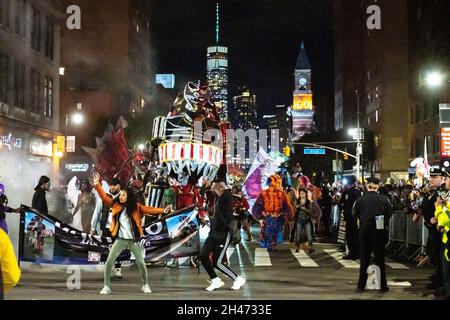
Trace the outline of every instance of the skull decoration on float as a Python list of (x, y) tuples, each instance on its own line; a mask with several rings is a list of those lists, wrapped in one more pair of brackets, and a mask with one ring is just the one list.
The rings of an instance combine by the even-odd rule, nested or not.
[(170, 111), (169, 115), (165, 118), (160, 117), (154, 120), (154, 132), (153, 137), (162, 141), (158, 148), (159, 160), (165, 173), (174, 178), (181, 183), (187, 183), (188, 179), (198, 181), (202, 176), (210, 181), (215, 177), (223, 158), (223, 149), (207, 139), (205, 134), (208, 129), (220, 129), (218, 113), (214, 105), (210, 99), (210, 92), (207, 86), (198, 82), (189, 82), (185, 87), (182, 94), (178, 95), (173, 106)]
[[(211, 100), (211, 94), (207, 85), (198, 81), (188, 82), (182, 93), (177, 96), (167, 117), (156, 117), (153, 124), (152, 145), (157, 148), (159, 167), (159, 176), (170, 176), (172, 181), (176, 181), (175, 190), (178, 196), (177, 210), (194, 203), (199, 204), (197, 182), (205, 180), (212, 181), (216, 175), (219, 167), (224, 162), (225, 136), (227, 123), (220, 123), (218, 112), (216, 107)], [(151, 199), (156, 197), (149, 192), (150, 204), (154, 203)], [(185, 201), (185, 197), (190, 198)]]

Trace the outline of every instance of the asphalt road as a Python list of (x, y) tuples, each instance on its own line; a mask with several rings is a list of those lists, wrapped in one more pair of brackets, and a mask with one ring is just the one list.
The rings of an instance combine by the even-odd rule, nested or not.
[(422, 300), (433, 299), (432, 291), (424, 289), (432, 272), (430, 268), (418, 268), (414, 265), (401, 264), (388, 260), (387, 272), (388, 284), (391, 290), (387, 293), (382, 294), (377, 291), (367, 291), (363, 293), (355, 293), (356, 283), (358, 276), (358, 261), (350, 262), (342, 259), (342, 254), (334, 244), (315, 244), (316, 251), (310, 255), (304, 252), (296, 254), (289, 243), (282, 244), (278, 251), (269, 253), (265, 250), (258, 247), (257, 243), (242, 242), (238, 248), (228, 249), (230, 267), (247, 279), (246, 285), (239, 291), (228, 290), (233, 281), (223, 276), (226, 286), (212, 293), (204, 290), (208, 285), (206, 272), (201, 267), (199, 275), (196, 268), (185, 267), (177, 268), (169, 268), (159, 265), (148, 266), (149, 283), (153, 293), (147, 296), (140, 292), (140, 277), (136, 266), (123, 266), (123, 279), (112, 279), (112, 295), (102, 297), (99, 293), (103, 286), (103, 266), (80, 267), (80, 289), (68, 289), (67, 282), (73, 271), (68, 272), (68, 266), (34, 265), (22, 263), (23, 274), (19, 285), (5, 297), (11, 300), (27, 299), (49, 300), (144, 299), (181, 300), (236, 299), (315, 300), (343, 299)]

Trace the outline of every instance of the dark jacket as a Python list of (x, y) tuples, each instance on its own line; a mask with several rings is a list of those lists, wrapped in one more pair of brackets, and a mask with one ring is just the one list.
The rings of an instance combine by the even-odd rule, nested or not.
[(43, 213), (48, 214), (48, 208), (46, 198), (46, 191), (45, 191), (41, 188), (37, 188), (33, 196), (32, 203), (32, 208), (38, 210)]
[(431, 218), (435, 217), (435, 209), (436, 211), (435, 205), (434, 205), (437, 199), (438, 195), (438, 192), (442, 189), (437, 189), (439, 190), (433, 190), (428, 194), (424, 195), (422, 203), (420, 207), (422, 214), (424, 218), (424, 224), (429, 228), (436, 228), (434, 227), (436, 226), (431, 224)]
[(229, 231), (229, 227), (228, 227), (233, 220), (233, 197), (230, 189), (226, 189), (222, 195), (216, 200), (215, 208), (215, 212), (213, 217), (211, 221), (210, 230), (209, 236), (210, 236), (216, 240), (222, 241), (225, 240)]
[(387, 227), (388, 225), (388, 221), (392, 216), (394, 212), (393, 208), (387, 196), (378, 193), (373, 191), (368, 191), (365, 195), (361, 197), (355, 202), (354, 209), (354, 214), (360, 221), (361, 226), (369, 224), (375, 225), (375, 217), (377, 216), (384, 215), (384, 222)]
[(342, 198), (342, 203), (344, 214), (344, 218), (346, 221), (350, 218), (352, 217), (352, 209), (355, 202), (355, 201), (363, 195), (362, 191), (358, 190), (353, 186), (344, 192)]

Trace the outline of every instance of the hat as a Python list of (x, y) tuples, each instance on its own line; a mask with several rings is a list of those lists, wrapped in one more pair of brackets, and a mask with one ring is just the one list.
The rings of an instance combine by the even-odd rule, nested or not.
[(441, 173), (442, 171), (442, 176), (446, 177), (450, 177), (450, 168), (444, 167), (443, 169), (442, 167)]
[(443, 176), (444, 174), (443, 170), (442, 170), (438, 167), (432, 167), (430, 170), (430, 177), (432, 177)]
[(225, 165), (221, 164), (217, 172), (216, 178), (212, 181), (215, 182), (223, 182), (227, 183), (227, 179), (226, 177), (227, 173), (227, 169)]
[(117, 178), (113, 178), (109, 181), (109, 185), (111, 186), (120, 185), (120, 180)]
[(380, 184), (380, 179), (379, 179), (375, 177), (370, 177), (368, 178), (367, 179), (367, 183), (370, 183), (378, 185)]
[(34, 189), (36, 191), (44, 184), (49, 182), (50, 180), (50, 178), (46, 176), (41, 176), (37, 185)]

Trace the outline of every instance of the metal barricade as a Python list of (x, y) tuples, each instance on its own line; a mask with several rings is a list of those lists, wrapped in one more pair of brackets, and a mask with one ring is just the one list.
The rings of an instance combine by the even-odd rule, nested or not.
[(407, 241), (407, 215), (403, 212), (396, 211), (390, 220), (390, 241), (397, 241), (406, 243)]

